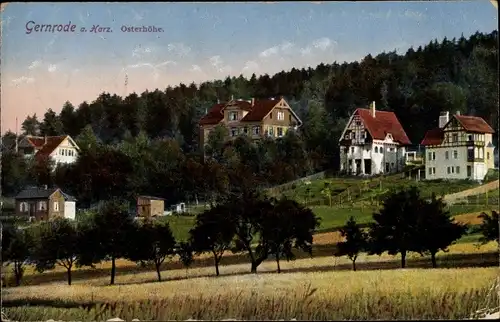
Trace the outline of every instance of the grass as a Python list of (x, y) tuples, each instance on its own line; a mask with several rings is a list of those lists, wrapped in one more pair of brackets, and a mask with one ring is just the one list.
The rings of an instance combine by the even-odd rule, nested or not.
[[(352, 272), (340, 271), (298, 272), (279, 274), (238, 275), (171, 280), (166, 282), (109, 286), (100, 286), (94, 281), (68, 286), (57, 284), (6, 289), (4, 293), (4, 311), (11, 320), (103, 320), (118, 316), (126, 320), (137, 318), (144, 320), (180, 320), (193, 319), (218, 320), (226, 318), (259, 320), (296, 319), (302, 320), (387, 319), (467, 319), (470, 314), (486, 306), (494, 306), (498, 301), (498, 294), (491, 290), (498, 273), (496, 268), (470, 268), (466, 269), (440, 269), (426, 270), (412, 269), (383, 271), (376, 270)], [(181, 270), (178, 274), (196, 275), (201, 272)], [(302, 260), (311, 266), (311, 260)]]

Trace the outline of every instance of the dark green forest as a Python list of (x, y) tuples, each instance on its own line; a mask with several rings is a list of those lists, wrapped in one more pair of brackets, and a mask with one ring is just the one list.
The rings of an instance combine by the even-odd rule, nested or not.
[[(177, 86), (131, 94), (124, 98), (114, 94), (102, 93), (93, 102), (83, 102), (77, 106), (67, 101), (59, 114), (50, 109), (42, 116), (30, 115), (22, 123), (22, 135), (52, 135), (67, 134), (76, 139), (83, 153), (74, 165), (58, 167), (53, 175), (49, 170), (52, 166), (48, 160), (28, 162), (15, 153), (15, 134), (9, 131), (3, 135), (2, 189), (5, 195), (13, 195), (27, 184), (42, 184), (57, 185), (86, 203), (116, 196), (147, 194), (162, 196), (173, 202), (180, 200), (211, 199), (226, 191), (237, 191), (250, 187), (275, 185), (319, 171), (338, 168), (338, 139), (351, 113), (358, 107), (367, 107), (371, 101), (376, 101), (377, 109), (395, 112), (412, 142), (416, 145), (422, 140), (426, 130), (437, 125), (439, 113), (444, 110), (483, 117), (494, 129), (498, 129), (498, 31), (487, 34), (476, 33), (468, 38), (434, 40), (423, 47), (411, 48), (403, 55), (398, 55), (395, 51), (366, 56), (362, 61), (349, 63), (321, 63), (316, 68), (296, 69), (247, 79), (242, 76), (204, 82), (198, 86), (181, 84)], [(233, 98), (267, 98), (280, 96), (284, 97), (305, 124), (296, 132), (291, 131), (284, 138), (253, 143), (243, 137), (225, 145), (216, 138), (210, 141), (211, 158), (204, 160), (199, 156), (198, 137), (198, 121), (213, 104)]]

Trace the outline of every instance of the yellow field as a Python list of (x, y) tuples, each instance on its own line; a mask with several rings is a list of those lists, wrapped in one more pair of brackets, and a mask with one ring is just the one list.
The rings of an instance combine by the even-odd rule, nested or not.
[[(292, 273), (286, 274), (266, 274), (183, 279), (165, 282), (110, 286), (100, 286), (97, 280), (70, 286), (59, 284), (4, 289), (4, 302), (27, 301), (32, 305), (39, 303), (57, 303), (57, 307), (73, 307), (73, 310), (62, 310), (54, 307), (19, 307), (6, 309), (7, 316), (11, 319), (32, 320), (36, 315), (36, 319), (101, 319), (116, 316), (129, 320), (133, 318), (148, 319), (221, 319), (226, 318), (249, 319), (288, 319), (293, 318), (311, 320), (332, 319), (406, 319), (465, 318), (477, 310), (498, 300), (498, 296), (491, 289), (498, 274), (496, 268), (476, 268), (472, 269), (401, 270), (381, 271)], [(106, 306), (86, 311), (79, 306), (106, 302)], [(203, 274), (203, 269), (189, 271), (190, 276)], [(183, 272), (169, 272), (169, 278), (187, 273)], [(303, 265), (311, 265), (311, 260), (301, 260)], [(135, 278), (126, 280), (131, 283)]]
[(475, 212), (463, 214), (455, 216), (454, 215), (454, 220), (459, 223), (471, 225), (479, 225), (482, 223), (482, 219), (477, 217), (483, 212), (479, 211), (481, 212)]

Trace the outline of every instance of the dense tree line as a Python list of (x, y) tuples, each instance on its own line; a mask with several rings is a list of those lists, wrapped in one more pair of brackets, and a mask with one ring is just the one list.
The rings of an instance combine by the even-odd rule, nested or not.
[[(137, 221), (127, 213), (127, 205), (114, 198), (102, 205), (98, 211), (88, 213), (75, 221), (60, 218), (22, 228), (9, 225), (4, 231), (2, 242), (2, 264), (12, 265), (16, 285), (20, 285), (26, 265), (33, 264), (39, 272), (52, 269), (57, 265), (67, 269), (67, 282), (71, 285), (72, 269), (76, 266), (92, 266), (103, 261), (111, 261), (110, 283), (115, 284), (116, 260), (122, 258), (154, 268), (160, 282), (162, 266), (168, 259), (178, 257), (185, 267), (189, 267), (193, 263), (195, 254), (210, 253), (213, 257), (215, 275), (219, 275), (219, 266), (226, 251), (246, 254), (251, 264), (250, 271), (255, 274), (259, 266), (264, 260), (274, 259), (280, 273), (280, 259), (291, 260), (295, 259), (295, 250), (301, 250), (313, 255), (313, 236), (320, 223), (313, 212), (295, 201), (284, 198), (279, 200), (253, 192), (249, 192), (238, 197), (231, 196), (198, 215), (186, 241), (176, 241), (168, 222), (160, 219)], [(454, 222), (446, 211), (444, 202), (434, 196), (429, 200), (423, 199), (416, 188), (411, 187), (389, 194), (380, 211), (373, 214), (373, 222), (366, 231), (361, 228), (352, 216), (341, 231), (344, 240), (334, 246), (334, 256), (348, 256), (356, 270), (355, 262), (360, 253), (379, 254), (387, 252), (391, 255), (401, 254), (401, 268), (406, 266), (406, 255), (410, 252), (416, 252), (422, 255), (430, 255), (433, 268), (437, 266), (436, 253), (441, 250), (446, 251), (448, 247), (466, 233), (467, 226)], [(485, 213), (480, 216), (484, 221), (479, 228), (483, 235), (482, 242), (498, 241), (498, 213), (494, 211), (491, 216)]]
[[(410, 48), (403, 56), (394, 52), (385, 52), (373, 57), (369, 55), (359, 62), (323, 64), (313, 68), (283, 71), (272, 76), (233, 77), (199, 84), (181, 85), (163, 90), (146, 91), (141, 94), (132, 93), (126, 97), (104, 93), (92, 102), (84, 102), (76, 107), (67, 101), (59, 114), (49, 109), (40, 121), (36, 114), (29, 116), (22, 122), (22, 135), (47, 135), (68, 134), (75, 138), (84, 151), (79, 165), (72, 169), (61, 169), (59, 177), (71, 178), (61, 183), (47, 173), (40, 175), (40, 171), (27, 171), (36, 167), (25, 163), (14, 151), (15, 133), (9, 132), (3, 135), (4, 150), (2, 187), (5, 194), (14, 194), (28, 182), (56, 181), (83, 200), (113, 196), (118, 185), (131, 187), (127, 194), (142, 193), (156, 194), (173, 201), (188, 198), (196, 198), (219, 190), (213, 186), (267, 185), (285, 182), (310, 173), (338, 167), (338, 139), (351, 113), (358, 107), (364, 107), (375, 100), (379, 109), (394, 111), (413, 142), (419, 143), (426, 130), (436, 125), (439, 113), (445, 110), (484, 117), (494, 128), (498, 128), (498, 31), (488, 34), (476, 33), (468, 38), (434, 40), (424, 47)], [(268, 140), (255, 144), (242, 138), (233, 144), (223, 145), (217, 135), (212, 135), (208, 149), (212, 157), (208, 163), (200, 161), (198, 154), (198, 120), (215, 102), (229, 100), (232, 96), (246, 99), (276, 97), (282, 94), (305, 123), (299, 130), (276, 142)], [(216, 173), (221, 176), (220, 182), (200, 183), (199, 177)], [(95, 165), (109, 170), (96, 173)], [(103, 184), (118, 179), (117, 184)], [(76, 177), (72, 179), (66, 171), (70, 171)], [(85, 182), (80, 186), (74, 186), (74, 182)], [(106, 187), (103, 192), (97, 187)]]

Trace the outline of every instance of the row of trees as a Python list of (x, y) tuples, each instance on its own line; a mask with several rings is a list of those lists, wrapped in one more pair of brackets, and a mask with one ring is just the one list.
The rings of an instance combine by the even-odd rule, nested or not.
[[(155, 152), (144, 158), (144, 162), (171, 157), (175, 161), (156, 164), (157, 168), (168, 167), (180, 158), (190, 159), (198, 150), (198, 120), (217, 100), (226, 101), (232, 96), (239, 98), (268, 98), (283, 95), (304, 123), (295, 136), (275, 144), (269, 141), (250, 146), (223, 148), (214, 139), (210, 145), (212, 154), (219, 163), (238, 165), (237, 173), (248, 173), (263, 185), (284, 182), (309, 173), (338, 167), (338, 139), (349, 117), (355, 108), (367, 106), (371, 101), (376, 101), (378, 109), (395, 111), (412, 142), (418, 143), (430, 127), (437, 126), (439, 112), (446, 110), (484, 117), (494, 128), (498, 128), (498, 31), (487, 34), (477, 33), (468, 38), (434, 40), (424, 47), (410, 48), (403, 56), (392, 52), (384, 52), (374, 57), (367, 55), (361, 62), (320, 64), (316, 68), (296, 69), (274, 75), (253, 76), (249, 79), (239, 76), (195, 85), (168, 87), (164, 90), (146, 91), (140, 95), (135, 93), (125, 97), (104, 93), (91, 102), (83, 102), (77, 108), (70, 103), (66, 103), (59, 114), (49, 109), (40, 121), (35, 114), (23, 121), (21, 135), (45, 135), (68, 134), (75, 138), (80, 136), (79, 147), (87, 147), (85, 139), (99, 142), (108, 149), (116, 149), (120, 146), (141, 145), (147, 140), (157, 147)], [(5, 192), (13, 194), (21, 187), (24, 166), (22, 159), (12, 153), (5, 156), (3, 171), (7, 178), (1, 182)], [(136, 182), (147, 177), (155, 177), (155, 173), (146, 174), (140, 164), (143, 148), (130, 148), (136, 159), (123, 168), (121, 176), (130, 177)], [(169, 200), (192, 193), (169, 188), (157, 193)], [(4, 149), (14, 151), (16, 134), (9, 132), (3, 135)], [(179, 173), (176, 167), (165, 178)], [(100, 180), (96, 174), (90, 177), (95, 181)], [(171, 184), (167, 178), (165, 185)]]
[[(67, 270), (67, 280), (70, 285), (72, 269), (76, 266), (92, 266), (104, 260), (111, 261), (111, 285), (115, 280), (117, 258), (125, 258), (138, 263), (154, 267), (161, 282), (161, 266), (167, 259), (177, 256), (187, 268), (193, 263), (194, 255), (204, 253), (212, 254), (217, 277), (222, 258), (227, 251), (235, 253), (246, 253), (251, 263), (251, 272), (256, 274), (259, 264), (270, 258), (275, 258), (279, 274), (281, 259), (291, 260), (295, 258), (294, 249), (299, 249), (312, 255), (313, 235), (320, 222), (311, 210), (290, 199), (275, 200), (252, 192), (221, 201), (209, 209), (197, 215), (194, 227), (190, 230), (188, 240), (176, 241), (167, 221), (138, 221), (129, 216), (123, 203), (116, 200), (109, 201), (96, 213), (90, 213), (75, 222), (62, 219), (36, 224), (24, 229), (12, 227), (4, 231), (2, 243), (2, 258), (5, 263), (12, 265), (17, 286), (21, 283), (25, 265), (33, 263), (39, 272), (52, 269), (58, 264)], [(348, 256), (352, 261), (354, 271), (356, 259), (361, 251), (379, 255), (385, 251), (392, 255), (401, 254), (401, 266), (405, 268), (407, 252), (414, 252), (431, 255), (432, 265), (436, 267), (436, 253), (441, 250), (446, 251), (447, 247), (466, 233), (467, 226), (456, 223), (451, 219), (442, 200), (434, 197), (430, 200), (422, 199), (417, 188), (409, 188), (392, 194), (386, 199), (380, 212), (374, 214), (368, 230), (362, 230), (352, 217), (341, 230), (344, 240), (335, 246), (334, 256)], [(482, 213), (483, 222), (479, 229), (483, 235), (482, 242), (498, 240), (498, 212), (493, 212), (492, 216)]]
[[(347, 256), (352, 262), (354, 271), (356, 268), (355, 263), (360, 252), (366, 252), (379, 255), (387, 251), (389, 255), (401, 254), (401, 267), (406, 268), (406, 257), (409, 252), (414, 252), (424, 255), (430, 255), (433, 268), (437, 267), (436, 254), (440, 251), (447, 251), (448, 247), (467, 233), (470, 228), (466, 225), (455, 222), (449, 213), (443, 200), (433, 195), (431, 199), (427, 200), (421, 196), (418, 189), (414, 187), (390, 194), (383, 203), (381, 211), (373, 214), (373, 221), (366, 230), (360, 227), (352, 216), (340, 231), (344, 241), (338, 243), (334, 256)], [(499, 230), (498, 213), (494, 210), (491, 216), (483, 212), (479, 217), (483, 220), (481, 225), (475, 229), (484, 236), (479, 240), (483, 243), (496, 240), (498, 242)]]
[(111, 285), (115, 282), (116, 260), (122, 258), (145, 265), (153, 265), (161, 282), (161, 265), (169, 258), (178, 255), (185, 266), (189, 266), (193, 260), (193, 255), (208, 252), (213, 253), (217, 276), (219, 264), (224, 252), (230, 250), (236, 253), (247, 252), (251, 262), (251, 272), (256, 273), (258, 266), (271, 255), (275, 255), (279, 267), (279, 258), (293, 259), (294, 255), (292, 251), (295, 247), (312, 253), (312, 236), (319, 223), (312, 211), (291, 200), (278, 200), (266, 198), (253, 193), (239, 198), (232, 198), (198, 215), (195, 227), (191, 228), (189, 241), (176, 241), (168, 222), (163, 220), (149, 220), (139, 221), (128, 215), (127, 205), (117, 200), (111, 200), (104, 204), (97, 213), (89, 213), (76, 221), (57, 219), (23, 228), (11, 227), (4, 231), (4, 237), (2, 241), (2, 258), (4, 262), (12, 264), (16, 285), (20, 285), (25, 265), (33, 263), (39, 272), (52, 269), (57, 265), (66, 268), (68, 284), (71, 285), (71, 273), (75, 266), (92, 266), (104, 260), (111, 262)]

